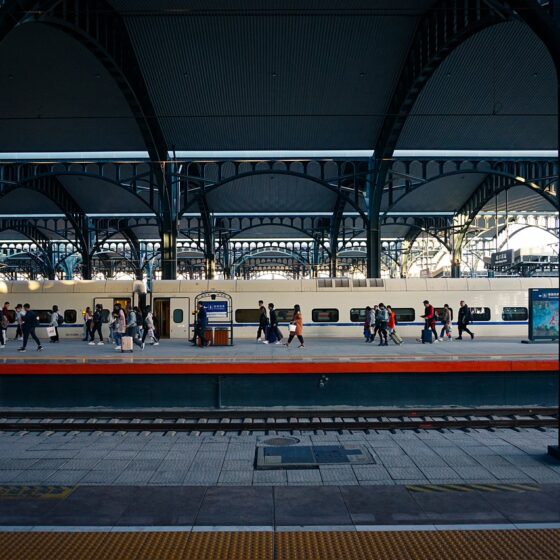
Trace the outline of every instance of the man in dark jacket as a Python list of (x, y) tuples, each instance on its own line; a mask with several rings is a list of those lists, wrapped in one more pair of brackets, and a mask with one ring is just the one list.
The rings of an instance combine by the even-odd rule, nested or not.
[(202, 302), (198, 302), (198, 309), (197, 318), (195, 326), (195, 346), (199, 338), (201, 347), (208, 346), (205, 338), (205, 332), (207, 328), (208, 324), (208, 320), (206, 311)]
[(43, 346), (41, 345), (40, 341), (35, 333), (35, 330), (38, 324), (38, 318), (36, 313), (30, 308), (30, 304), (26, 303), (23, 307), (24, 311), (22, 328), (23, 334), (23, 343), (22, 347), (17, 350), (20, 352), (25, 352), (27, 343), (29, 336), (33, 338), (37, 345), (37, 350), (39, 351), (43, 350)]
[[(262, 300), (259, 300), (258, 305), (259, 303), (259, 325), (256, 337), (257, 343), (262, 340), (266, 340), (267, 336), (268, 318), (266, 309)], [(261, 335), (264, 337), (261, 340)]]
[(458, 331), (459, 335), (455, 340), (462, 340), (462, 333), (467, 332), (471, 336), (471, 340), (474, 339), (474, 334), (469, 330), (467, 326), (472, 320), (472, 316), (471, 311), (467, 304), (463, 301), (460, 301), (460, 308), (458, 314)]
[(269, 320), (270, 324), (268, 336), (264, 343), (267, 344), (271, 342), (276, 342), (276, 344), (281, 344), (283, 336), (278, 327), (278, 323), (277, 314), (274, 308), (274, 304), (269, 302), (268, 306), (269, 310)]

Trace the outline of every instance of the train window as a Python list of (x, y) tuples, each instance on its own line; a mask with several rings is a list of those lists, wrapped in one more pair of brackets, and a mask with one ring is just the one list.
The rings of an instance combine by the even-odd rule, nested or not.
[(491, 313), (489, 308), (485, 307), (471, 307), (472, 321), (479, 321), (483, 322), (486, 321), (490, 321), (491, 317)]
[(279, 323), (284, 322), (291, 322), (293, 318), (294, 311), (293, 308), (289, 308), (291, 309), (276, 309), (277, 319)]
[(76, 310), (70, 309), (64, 311), (64, 322), (72, 324), (76, 323), (77, 318), (77, 314)]
[(46, 324), (50, 323), (52, 310), (34, 310), (37, 316), (38, 320), (38, 322), (42, 324)]
[(353, 322), (364, 322), (365, 320), (365, 316), (366, 312), (365, 308), (352, 308), (350, 311), (350, 321)]
[(330, 322), (338, 322), (339, 318), (339, 310), (334, 308), (323, 308), (319, 309), (312, 309), (312, 321), (317, 323)]
[(182, 323), (183, 321), (184, 316), (183, 311), (182, 309), (174, 309), (173, 312), (173, 322), (177, 324)]
[(238, 323), (259, 323), (260, 311), (257, 307), (256, 309), (250, 308), (252, 309), (236, 309), (235, 314), (235, 321)]
[(523, 307), (504, 307), (502, 311), (502, 321), (524, 321), (528, 320), (528, 312), (527, 308)]
[(396, 322), (400, 323), (415, 322), (415, 312), (414, 308), (396, 308), (392, 308), (396, 315)]

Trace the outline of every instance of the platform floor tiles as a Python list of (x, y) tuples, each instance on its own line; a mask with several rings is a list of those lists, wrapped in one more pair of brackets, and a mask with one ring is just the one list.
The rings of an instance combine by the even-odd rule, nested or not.
[(560, 483), (560, 464), (546, 454), (547, 446), (557, 442), (557, 429), (498, 429), (494, 431), (482, 430), (435, 430), (328, 432), (276, 432), (276, 435), (295, 435), (301, 445), (342, 444), (347, 446), (358, 445), (374, 459), (374, 464), (361, 465), (357, 464), (325, 465), (312, 469), (255, 470), (256, 448), (272, 436), (257, 432), (219, 435), (203, 432), (197, 435), (184, 432), (0, 432), (0, 484), (33, 485), (137, 485), (234, 486), (387, 485), (475, 483), (514, 483), (523, 484)]
[(310, 532), (118, 532), (34, 533), (26, 532), (0, 533), (0, 560), (177, 560), (181, 559), (198, 560), (313, 560), (370, 559), (397, 560), (415, 559), (430, 560), (448, 559), (507, 560), (557, 560), (560, 547), (560, 530), (535, 530), (465, 531), (349, 532), (334, 531)]
[(18, 353), (20, 342), (10, 341), (0, 352), (0, 363), (59, 362), (104, 362), (108, 360), (127, 363), (131, 361), (159, 362), (210, 361), (222, 362), (235, 361), (273, 362), (294, 361), (350, 361), (408, 359), (412, 357), (425, 360), (442, 359), (480, 360), (490, 356), (494, 359), (558, 359), (558, 344), (522, 344), (520, 338), (484, 338), (424, 345), (411, 338), (400, 346), (379, 347), (375, 344), (367, 344), (357, 337), (353, 339), (320, 337), (322, 338), (308, 338), (304, 349), (298, 349), (295, 344), (288, 348), (282, 345), (270, 345), (258, 344), (253, 340), (236, 340), (233, 346), (197, 348), (183, 340), (163, 340), (158, 347), (147, 345), (142, 352), (135, 346), (133, 354), (116, 352), (111, 344), (92, 346), (77, 340), (63, 340), (58, 344), (45, 343), (43, 352), (37, 352), (35, 344), (30, 342), (25, 353)]

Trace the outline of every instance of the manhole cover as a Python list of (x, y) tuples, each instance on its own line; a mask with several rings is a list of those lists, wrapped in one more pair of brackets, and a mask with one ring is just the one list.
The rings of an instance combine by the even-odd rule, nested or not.
[(266, 439), (260, 443), (271, 446), (278, 446), (278, 447), (294, 445), (299, 443), (300, 439), (293, 437), (279, 437), (275, 438)]
[(345, 445), (326, 445), (285, 447), (277, 446), (257, 447), (256, 469), (317, 468), (321, 465), (338, 464), (354, 465), (365, 464), (375, 464), (375, 461), (371, 455), (363, 446), (354, 444)]

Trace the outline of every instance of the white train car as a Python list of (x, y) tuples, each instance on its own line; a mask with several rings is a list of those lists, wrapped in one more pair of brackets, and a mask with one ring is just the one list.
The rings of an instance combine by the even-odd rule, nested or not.
[[(398, 329), (403, 337), (417, 337), (422, 327), (423, 300), (427, 299), (437, 308), (449, 303), (456, 319), (460, 300), (466, 301), (473, 311), (474, 327), (477, 337), (493, 336), (522, 338), (527, 336), (528, 288), (558, 288), (558, 278), (435, 279), (422, 279), (354, 280), (341, 278), (304, 280), (247, 280), (153, 281), (151, 293), (147, 293), (143, 283), (136, 281), (50, 281), (0, 282), (0, 293), (13, 309), (17, 303), (29, 303), (39, 314), (41, 323), (46, 327), (52, 305), (57, 304), (65, 317), (59, 334), (64, 338), (79, 338), (83, 332), (83, 310), (100, 302), (108, 311), (116, 303), (138, 305), (151, 304), (157, 319), (157, 326), (162, 338), (186, 339), (190, 334), (195, 298), (202, 292), (226, 293), (231, 297), (235, 338), (254, 339), (258, 324), (258, 300), (275, 304), (281, 325), (290, 321), (294, 303), (300, 304), (303, 315), (305, 336), (346, 337), (361, 337), (365, 306), (381, 303), (390, 304), (397, 313)], [(40, 328), (38, 336), (46, 336)]]

